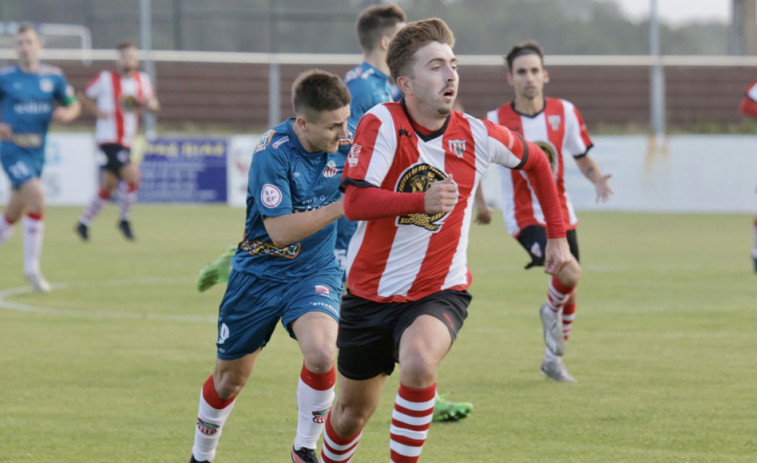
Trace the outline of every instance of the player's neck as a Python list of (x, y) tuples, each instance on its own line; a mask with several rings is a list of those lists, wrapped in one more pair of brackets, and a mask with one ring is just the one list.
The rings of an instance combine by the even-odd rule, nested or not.
[(22, 71), (26, 73), (35, 73), (38, 71), (39, 67), (39, 60), (30, 60), (30, 61), (23, 62), (25, 61), (19, 61), (19, 66)]
[(544, 97), (540, 96), (536, 98), (520, 98), (516, 95), (514, 102), (514, 108), (518, 113), (526, 115), (531, 116), (535, 115), (543, 111), (545, 103)]
[(431, 132), (435, 132), (443, 127), (447, 119), (448, 115), (442, 115), (422, 107), (421, 104), (415, 101), (408, 101), (406, 98), (405, 102), (405, 106), (412, 122)]
[(385, 53), (377, 49), (370, 53), (364, 54), (364, 61), (376, 68), (388, 76), (390, 72), (389, 68), (386, 62), (386, 53)]

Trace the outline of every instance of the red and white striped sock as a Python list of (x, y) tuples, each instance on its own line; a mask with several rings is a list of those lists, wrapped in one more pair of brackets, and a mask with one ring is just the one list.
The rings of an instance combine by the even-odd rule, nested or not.
[(194, 443), (192, 453), (196, 461), (212, 461), (216, 452), (223, 426), (232, 411), (235, 401), (236, 396), (228, 399), (221, 399), (216, 392), (212, 374), (205, 382), (201, 391), (199, 404)]
[(4, 213), (0, 219), (0, 244), (1, 244), (12, 236), (14, 221), (10, 220)]
[(422, 389), (411, 388), (400, 384), (393, 411), (390, 432), (390, 450), (392, 463), (416, 463), (419, 459), (432, 421), (436, 392), (436, 384)]
[(99, 213), (103, 207), (110, 197), (110, 195), (107, 191), (100, 189), (87, 207), (83, 212), (79, 220), (83, 224), (88, 226), (91, 222)]
[(573, 323), (575, 319), (576, 305), (575, 299), (572, 303), (566, 303), (563, 309), (562, 317), (562, 321), (563, 325), (562, 327), (563, 335), (566, 342), (569, 338), (573, 327)]
[(341, 437), (336, 433), (331, 424), (331, 413), (329, 413), (326, 420), (323, 445), (321, 453), (321, 457), (322, 463), (349, 463), (356, 450), (362, 435), (362, 431), (352, 436), (346, 437)]
[(306, 448), (315, 449), (319, 437), (323, 431), (327, 415), (331, 407), (334, 397), (334, 386), (336, 382), (336, 370), (333, 366), (328, 372), (319, 374), (311, 372), (303, 363), (297, 389), (298, 422), (294, 445), (294, 449)]
[(561, 312), (570, 295), (576, 287), (567, 286), (561, 283), (556, 277), (552, 277), (549, 283), (546, 304), (552, 310), (557, 313)]
[(120, 216), (121, 220), (129, 221), (132, 206), (137, 200), (138, 185), (134, 183), (128, 183), (123, 181), (119, 183), (119, 189), (118, 200)]
[(44, 231), (43, 213), (28, 213), (22, 220), (22, 224), (24, 248), (24, 274), (37, 273), (40, 271), (40, 258), (42, 250)]

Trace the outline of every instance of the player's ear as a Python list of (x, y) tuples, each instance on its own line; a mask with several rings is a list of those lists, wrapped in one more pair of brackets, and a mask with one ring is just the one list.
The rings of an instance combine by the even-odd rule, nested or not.
[(396, 81), (396, 84), (404, 96), (405, 95), (412, 94), (410, 82), (410, 79), (406, 76), (399, 76)]
[(544, 83), (549, 83), (549, 74), (547, 70), (545, 70), (543, 71), (544, 77)]
[(506, 78), (508, 85), (514, 85), (514, 80), (513, 75), (509, 70), (506, 74)]

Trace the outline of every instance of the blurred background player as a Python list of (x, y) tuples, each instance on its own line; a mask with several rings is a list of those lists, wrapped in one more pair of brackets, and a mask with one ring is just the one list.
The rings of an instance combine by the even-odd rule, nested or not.
[[(743, 98), (740, 105), (740, 112), (744, 115), (754, 118), (757, 118), (757, 81), (754, 81), (747, 89), (746, 94)], [(755, 272), (757, 272), (757, 216), (755, 216), (753, 226), (753, 234), (754, 246), (751, 255)]]
[[(543, 66), (543, 51), (535, 41), (515, 45), (506, 56), (507, 80), (514, 90), (515, 100), (487, 113), (487, 119), (513, 130), (539, 146), (548, 157), (558, 189), (561, 209), (567, 231), (567, 238), (573, 258), (560, 272), (552, 277), (548, 286), (547, 301), (540, 309), (546, 347), (545, 354), (540, 370), (545, 376), (559, 382), (575, 382), (562, 361), (566, 342), (571, 332), (576, 310), (576, 290), (580, 277), (579, 252), (576, 231), (578, 222), (564, 184), (564, 155), (571, 155), (585, 177), (595, 185), (597, 201), (607, 201), (613, 192), (608, 183), (610, 175), (602, 175), (597, 164), (588, 154), (589, 149), (593, 146), (580, 113), (573, 104), (565, 100), (544, 97), (543, 88), (550, 78)], [(501, 168), (503, 216), (507, 232), (515, 237), (532, 258), (526, 268), (543, 265), (547, 238), (543, 209), (534, 195), (533, 186), (527, 177), (518, 171)]]
[(389, 445), (392, 462), (413, 463), (419, 460), (432, 421), (438, 367), (452, 345), (466, 317), (471, 296), (467, 291), (471, 281), (467, 263), (467, 246), (473, 206), (472, 197), (482, 175), (492, 163), (525, 170), (534, 183), (537, 196), (546, 202), (545, 214), (550, 231), (545, 268), (555, 273), (571, 258), (555, 187), (548, 162), (537, 147), (501, 126), (453, 111), (459, 81), (452, 33), (443, 21), (436, 18), (408, 24), (395, 35), (389, 46), (387, 59), (392, 75), (403, 94), (402, 102), (378, 104), (362, 117), (342, 176), (345, 214), (351, 219), (360, 221), (348, 251), (348, 290), (341, 307), (338, 343), (339, 385), (337, 399), (327, 419), (322, 455), (323, 463), (351, 462), (365, 426), (377, 408), (386, 379), (399, 363), (399, 386), (392, 414)]
[(39, 55), (43, 45), (38, 34), (29, 24), (21, 24), (15, 36), (15, 49), (19, 64), (0, 69), (0, 109), (3, 121), (0, 125), (0, 161), (11, 183), (12, 191), (8, 204), (0, 220), (0, 245), (10, 237), (15, 223), (26, 212), (22, 222), (24, 249), (24, 276), (36, 291), (47, 292), (52, 288), (42, 274), (40, 268), (40, 258), (43, 244), (45, 203), (43, 189), (39, 181), (45, 160), (45, 141), (50, 121), (66, 123), (74, 120), (80, 114), (80, 105), (61, 70), (55, 67), (40, 63)]
[(119, 221), (117, 226), (127, 240), (135, 240), (130, 221), (131, 208), (136, 201), (140, 177), (139, 166), (131, 161), (131, 148), (138, 129), (142, 109), (155, 113), (161, 109), (149, 76), (139, 70), (138, 50), (135, 44), (128, 42), (120, 42), (116, 48), (118, 53), (114, 70), (101, 72), (89, 82), (80, 94), (80, 98), (85, 109), (96, 117), (95, 139), (106, 161), (101, 170), (101, 179), (98, 191), (81, 216), (75, 230), (83, 241), (89, 241), (89, 226), (118, 186)]
[(209, 461), (214, 458), (223, 426), (231, 411), (236, 397), (246, 384), (262, 348), (268, 343), (279, 319), (298, 344), (304, 358), (297, 389), (298, 424), (290, 459), (298, 463), (318, 463), (315, 448), (334, 397), (336, 341), (340, 299), (343, 291), (342, 272), (333, 254), (336, 235), (336, 221), (343, 213), (339, 182), (349, 144), (347, 124), (351, 97), (344, 83), (335, 75), (312, 69), (299, 75), (292, 86), (292, 103), (296, 117), (287, 120), (267, 132), (258, 144), (249, 172), (245, 236), (236, 253), (227, 288), (219, 309), (216, 369), (202, 387), (191, 463)]
[[(365, 112), (378, 104), (392, 101), (392, 89), (386, 57), (389, 43), (394, 34), (405, 25), (406, 16), (402, 8), (394, 4), (370, 6), (361, 12), (357, 19), (356, 30), (359, 42), (363, 52), (363, 62), (345, 74), (344, 81), (352, 96), (351, 113), (348, 123), (350, 133), (354, 133), (360, 119)], [(221, 256), (201, 270), (196, 284), (200, 291), (205, 291), (214, 284), (228, 281), (232, 258), (236, 251), (236, 247), (231, 246)], [(473, 404), (466, 402), (451, 402), (438, 395), (435, 406), (434, 421), (455, 421), (463, 419), (473, 412)], [(343, 270), (346, 272), (346, 257), (349, 244), (358, 224), (343, 217), (337, 223), (337, 239), (334, 253)], [(482, 196), (476, 195), (479, 214), (476, 220), (482, 223), (489, 223), (491, 214), (489, 209), (479, 205), (485, 203)]]

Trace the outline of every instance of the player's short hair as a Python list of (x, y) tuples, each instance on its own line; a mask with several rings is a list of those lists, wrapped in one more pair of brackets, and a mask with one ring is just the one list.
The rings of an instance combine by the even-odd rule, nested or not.
[(409, 23), (397, 32), (390, 43), (387, 56), (387, 63), (390, 69), (392, 78), (396, 81), (399, 76), (409, 75), (415, 60), (415, 54), (417, 50), (432, 42), (437, 42), (454, 47), (455, 41), (454, 35), (444, 21), (439, 18), (432, 18)]
[(505, 63), (508, 67), (508, 71), (512, 72), (513, 63), (516, 58), (521, 56), (534, 54), (539, 56), (541, 62), (543, 63), (544, 52), (540, 45), (535, 41), (527, 41), (514, 45), (504, 57)]
[(24, 33), (28, 31), (34, 31), (39, 37), (39, 33), (35, 27), (30, 23), (21, 23), (18, 27), (16, 31), (16, 35)]
[(313, 116), (312, 112), (332, 111), (349, 105), (351, 101), (351, 96), (348, 89), (339, 76), (317, 69), (312, 69), (303, 72), (297, 76), (292, 86), (292, 103), (295, 114), (303, 114)]
[(134, 42), (126, 40), (121, 40), (123, 41), (119, 41), (116, 45), (116, 49), (120, 52), (127, 49), (132, 48), (138, 48), (136, 44)]
[(393, 33), (395, 28), (398, 23), (405, 22), (406, 18), (405, 12), (397, 4), (389, 4), (385, 5), (374, 5), (369, 7), (362, 11), (358, 17), (356, 25), (356, 30), (359, 42), (364, 52), (371, 52), (377, 45), (383, 36), (387, 36)]

